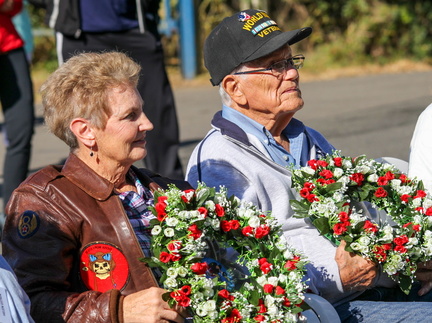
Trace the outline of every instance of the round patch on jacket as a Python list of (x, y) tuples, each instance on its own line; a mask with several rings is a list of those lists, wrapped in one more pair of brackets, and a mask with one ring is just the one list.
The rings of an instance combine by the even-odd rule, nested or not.
[(36, 212), (32, 211), (24, 211), (26, 212), (22, 213), (19, 219), (17, 228), (19, 236), (24, 239), (29, 238), (35, 234), (38, 230), (40, 225), (40, 220), (39, 216)]
[(82, 249), (80, 259), (80, 273), (82, 280), (88, 289), (96, 291), (103, 292), (113, 289), (123, 290), (129, 278), (129, 266), (125, 256), (117, 246), (108, 242), (94, 242), (89, 244), (88, 244)]

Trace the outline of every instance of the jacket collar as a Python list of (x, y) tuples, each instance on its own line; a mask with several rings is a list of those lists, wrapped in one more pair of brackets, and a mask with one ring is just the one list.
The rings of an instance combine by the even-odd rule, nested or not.
[(97, 200), (104, 200), (108, 199), (113, 192), (114, 188), (114, 184), (110, 182), (106, 179), (100, 176), (74, 154), (70, 153), (61, 171), (62, 174), (75, 185)]
[[(62, 174), (69, 180), (89, 195), (98, 200), (106, 200), (114, 193), (114, 184), (99, 175), (79, 158), (75, 154), (71, 153), (67, 159), (61, 171)], [(136, 168), (135, 166), (131, 166), (137, 176), (143, 185), (148, 188), (153, 192), (162, 188), (162, 187), (152, 179), (155, 177), (160, 176), (150, 171)]]
[(239, 126), (232, 122), (222, 117), (222, 111), (218, 111), (214, 116), (211, 123), (216, 128), (220, 131), (222, 135), (225, 135), (235, 139), (248, 146), (252, 146), (247, 136), (247, 135)]
[[(218, 111), (214, 116), (212, 120), (212, 125), (216, 128), (223, 134), (233, 138), (249, 146), (253, 145), (249, 141), (247, 134), (236, 124), (222, 117), (222, 111)], [(307, 129), (302, 122), (297, 119), (292, 118), (290, 122), (288, 127), (292, 130), (298, 132), (306, 132), (307, 135), (309, 135)]]

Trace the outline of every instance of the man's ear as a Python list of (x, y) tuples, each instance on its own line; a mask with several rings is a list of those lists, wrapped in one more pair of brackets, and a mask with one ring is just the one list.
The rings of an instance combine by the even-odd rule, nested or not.
[(222, 80), (221, 86), (224, 88), (225, 91), (238, 106), (245, 106), (247, 103), (247, 99), (243, 92), (242, 87), (243, 87), (243, 83), (239, 82), (239, 76), (229, 75)]
[(95, 143), (95, 137), (93, 129), (90, 124), (88, 120), (83, 118), (76, 118), (71, 121), (70, 125), (70, 129), (76, 137), (79, 142), (88, 147), (93, 147)]

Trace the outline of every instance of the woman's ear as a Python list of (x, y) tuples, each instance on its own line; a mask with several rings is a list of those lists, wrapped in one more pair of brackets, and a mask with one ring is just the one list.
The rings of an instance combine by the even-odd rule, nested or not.
[(247, 99), (243, 92), (242, 87), (243, 87), (243, 83), (239, 82), (239, 78), (242, 76), (228, 75), (222, 80), (222, 84), (221, 85), (224, 89), (226, 93), (230, 96), (232, 101), (233, 101), (239, 106), (245, 106), (247, 103)]
[(76, 137), (78, 141), (79, 142), (88, 147), (93, 147), (95, 143), (95, 137), (93, 129), (90, 124), (88, 120), (83, 118), (76, 118), (71, 121), (70, 125), (70, 129)]

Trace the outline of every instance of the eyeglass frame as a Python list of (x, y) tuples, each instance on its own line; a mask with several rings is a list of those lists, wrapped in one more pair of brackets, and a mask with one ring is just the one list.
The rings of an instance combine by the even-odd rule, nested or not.
[[(267, 68), (265, 68), (253, 70), (241, 72), (237, 72), (232, 75), (236, 75), (255, 74), (270, 74), (275, 76), (278, 77), (283, 74), (287, 72), (290, 66), (295, 69), (297, 70), (301, 68), (306, 57), (302, 54), (298, 54), (286, 59), (273, 63)], [(273, 67), (274, 65), (282, 63), (283, 62), (287, 62), (286, 64), (283, 72), (273, 72)], [(294, 64), (294, 60), (298, 60), (297, 59), (301, 60), (301, 62), (298, 67)], [(262, 72), (267, 72), (265, 71), (270, 71), (270, 73), (264, 73)]]

